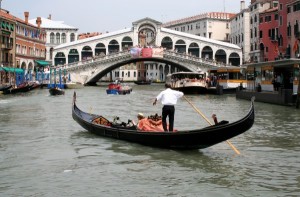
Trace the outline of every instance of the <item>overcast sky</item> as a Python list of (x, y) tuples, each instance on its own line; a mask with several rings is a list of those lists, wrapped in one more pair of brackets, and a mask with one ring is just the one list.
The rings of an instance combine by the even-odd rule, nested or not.
[[(148, 17), (163, 23), (170, 21), (192, 16), (208, 12), (223, 12), (238, 13), (240, 10), (240, 4), (241, 0), (152, 0), (148, 1), (134, 0), (1, 0), (1, 8), (8, 10), (13, 15), (22, 19), (24, 19), (24, 12), (26, 11), (30, 12), (29, 19), (40, 17), (47, 18), (51, 13), (52, 20), (63, 21), (67, 25), (79, 28), (79, 33), (90, 32), (99, 32), (103, 33), (107, 31), (110, 32), (132, 27), (132, 23), (143, 18)], [(245, 0), (246, 7), (250, 6), (250, 0)]]

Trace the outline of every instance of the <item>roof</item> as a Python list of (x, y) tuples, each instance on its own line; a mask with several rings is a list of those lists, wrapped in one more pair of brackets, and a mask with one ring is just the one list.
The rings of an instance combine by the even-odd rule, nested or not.
[[(41, 22), (42, 20), (41, 27), (41, 28), (48, 29), (71, 29), (78, 30), (78, 28), (64, 24), (64, 21), (56, 21), (41, 17)], [(37, 18), (36, 18), (29, 20), (29, 23), (36, 25), (36, 22)]]
[(0, 12), (0, 17), (2, 17), (12, 21), (17, 21), (15, 22), (21, 23), (25, 25), (30, 26), (36, 28), (37, 28), (37, 26), (34, 22), (34, 24), (29, 23), (29, 22), (26, 24), (25, 20), (23, 20), (9, 13), (10, 12), (3, 9), (1, 9)]
[(91, 37), (84, 39), (78, 40), (68, 43), (61, 44), (57, 46), (54, 48), (55, 50), (66, 47), (71, 46), (73, 46), (77, 44), (80, 44), (96, 40), (109, 37), (125, 33), (131, 32), (133, 30), (130, 28), (126, 28), (128, 29), (123, 29), (121, 30), (108, 33), (102, 34), (97, 36)]

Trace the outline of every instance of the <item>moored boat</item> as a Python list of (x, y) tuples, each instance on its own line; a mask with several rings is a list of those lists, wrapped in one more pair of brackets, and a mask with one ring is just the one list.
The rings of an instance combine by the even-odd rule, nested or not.
[(54, 88), (50, 88), (49, 91), (50, 95), (54, 95), (52, 96), (59, 95), (64, 95), (65, 94), (64, 90), (61, 89), (57, 87), (52, 87)]
[(97, 135), (105, 137), (128, 141), (144, 145), (156, 147), (175, 149), (195, 149), (206, 148), (227, 140), (243, 133), (251, 128), (254, 122), (255, 115), (254, 114), (254, 101), (251, 102), (251, 106), (249, 112), (243, 117), (235, 122), (222, 124), (191, 130), (179, 130), (175, 132), (146, 131), (148, 132), (138, 130), (135, 126), (126, 126), (126, 124), (116, 124), (113, 122), (100, 115), (88, 113), (79, 109), (76, 104), (76, 93), (74, 92), (72, 108), (72, 118), (85, 129)]
[(13, 86), (11, 85), (1, 85), (0, 87), (0, 91), (4, 91), (9, 89)]
[(181, 91), (186, 94), (195, 94), (204, 93), (206, 90), (206, 75), (205, 73), (195, 72), (175, 72), (177, 73), (173, 73), (167, 76), (166, 82), (170, 84), (171, 84), (171, 88), (175, 90)]
[(22, 93), (30, 91), (33, 85), (34, 84), (29, 84), (25, 82), (26, 83), (23, 83), (16, 87), (12, 87), (9, 89), (4, 90), (3, 93), (4, 94), (12, 94), (19, 93), (23, 92)]

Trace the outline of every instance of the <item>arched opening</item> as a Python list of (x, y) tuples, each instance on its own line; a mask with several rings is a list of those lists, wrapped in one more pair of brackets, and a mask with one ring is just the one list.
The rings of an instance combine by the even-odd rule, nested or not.
[(24, 62), (22, 62), (21, 67), (21, 69), (26, 70), (26, 63)]
[(210, 61), (213, 57), (213, 51), (211, 47), (209, 46), (205, 46), (202, 50), (201, 57), (207, 60), (210, 59)]
[(199, 45), (196, 43), (191, 43), (189, 46), (188, 50), (188, 54), (194, 56), (199, 57), (200, 53)]
[(122, 51), (127, 51), (133, 46), (133, 42), (131, 38), (127, 36), (128, 37), (124, 37), (121, 44), (122, 46)]
[(66, 62), (65, 54), (62, 52), (58, 52), (55, 56), (54, 60), (54, 64), (55, 66), (60, 65), (64, 65)]
[(173, 48), (173, 42), (171, 38), (169, 37), (164, 37), (161, 42), (161, 46), (164, 48), (166, 48), (166, 50), (172, 50)]
[(84, 46), (81, 52), (81, 56), (82, 60), (86, 60), (91, 59), (93, 58), (93, 54), (92, 50), (90, 46)]
[(108, 53), (110, 54), (114, 53), (118, 53), (120, 49), (119, 43), (115, 40), (111, 40), (109, 43), (108, 48)]
[(56, 33), (56, 44), (60, 44), (60, 34), (58, 33)]
[(106, 54), (106, 48), (104, 44), (102, 43), (98, 43), (95, 48), (95, 56), (105, 56)]
[(138, 42), (141, 47), (143, 47), (147, 46), (154, 45), (156, 40), (156, 31), (155, 27), (151, 24), (146, 23), (139, 27), (138, 36), (139, 34), (139, 42)]
[(240, 64), (241, 56), (240, 58), (239, 54), (234, 52), (235, 53), (231, 53), (229, 56), (229, 63), (234, 66), (239, 66)]
[(79, 54), (77, 49), (70, 49), (68, 56), (68, 63), (71, 63), (79, 61)]
[(49, 57), (51, 61), (53, 58), (53, 48), (50, 48), (50, 57)]
[(175, 45), (175, 51), (177, 51), (179, 53), (186, 53), (186, 43), (182, 40), (178, 40)]
[(218, 49), (220, 50), (217, 50), (215, 54), (215, 58), (216, 62), (221, 62), (225, 64), (226, 64), (226, 52), (222, 49)]

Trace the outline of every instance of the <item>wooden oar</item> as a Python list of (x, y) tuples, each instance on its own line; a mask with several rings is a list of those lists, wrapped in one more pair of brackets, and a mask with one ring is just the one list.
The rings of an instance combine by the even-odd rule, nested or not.
[[(186, 101), (193, 107), (195, 111), (199, 113), (211, 126), (212, 124), (199, 109), (194, 106), (194, 104), (189, 101), (185, 96), (183, 96)], [(236, 153), (237, 154), (239, 155), (240, 154), (239, 149), (238, 151), (236, 147), (235, 149), (235, 146), (228, 140), (226, 140), (227, 143)]]

